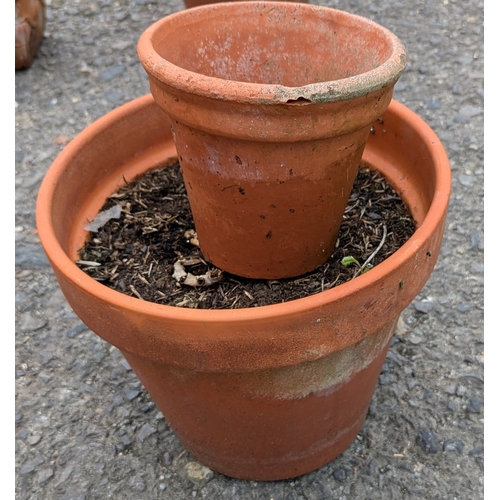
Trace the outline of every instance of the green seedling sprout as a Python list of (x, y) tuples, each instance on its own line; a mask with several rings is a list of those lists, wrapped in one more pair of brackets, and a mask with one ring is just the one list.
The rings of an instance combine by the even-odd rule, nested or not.
[(387, 234), (387, 227), (383, 224), (383, 234), (380, 242), (378, 246), (372, 254), (368, 258), (362, 266), (355, 257), (351, 256), (346, 256), (341, 260), (341, 264), (346, 267), (354, 264), (357, 268), (354, 274), (353, 278), (357, 277), (359, 274), (363, 274), (373, 268), (373, 265), (369, 262), (372, 260), (382, 247), (385, 241)]
[(347, 267), (351, 265), (355, 265), (358, 269), (360, 274), (361, 273), (362, 274), (370, 270), (373, 266), (371, 264), (367, 264), (364, 268), (355, 257), (351, 256), (346, 256), (341, 260), (341, 264), (346, 267)]

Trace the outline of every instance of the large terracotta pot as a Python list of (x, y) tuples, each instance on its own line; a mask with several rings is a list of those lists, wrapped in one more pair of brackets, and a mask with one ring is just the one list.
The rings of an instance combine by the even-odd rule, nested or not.
[(253, 278), (280, 278), (296, 276), (312, 270), (325, 262), (333, 250), (342, 218), (372, 122), (385, 111), (391, 99), (394, 85), (405, 68), (407, 54), (402, 44), (392, 33), (371, 21), (342, 11), (300, 3), (278, 2), (226, 2), (181, 11), (161, 19), (144, 32), (138, 43), (139, 58), (149, 76), (152, 95), (167, 115), (177, 149), (201, 249), (205, 257), (220, 268), (237, 275)]
[(163, 126), (164, 114), (149, 95), (121, 107), (90, 125), (63, 150), (45, 175), (37, 200), (36, 217), (40, 239), (68, 303), (89, 328), (121, 351), (188, 451), (206, 466), (233, 477), (256, 480), (276, 480), (300, 475), (326, 464), (347, 448), (362, 426), (399, 315), (421, 290), (436, 263), (441, 243), (451, 183), (448, 159), (440, 141), (423, 120), (394, 100), (370, 136), (362, 161), (383, 173), (407, 203), (419, 226), (412, 237), (388, 259), (348, 283), (315, 295), (277, 305), (235, 310), (196, 310), (153, 304), (119, 293), (90, 278), (74, 263), (88, 235), (83, 225), (96, 216), (108, 196), (132, 178), (148, 170), (176, 161), (176, 151), (170, 131)]

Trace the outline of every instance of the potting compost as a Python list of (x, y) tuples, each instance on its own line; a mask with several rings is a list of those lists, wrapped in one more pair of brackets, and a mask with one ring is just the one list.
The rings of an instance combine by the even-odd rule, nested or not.
[[(132, 180), (108, 199), (103, 208), (104, 212), (120, 206), (118, 218), (111, 218), (93, 232), (80, 254), (79, 267), (93, 278), (120, 292), (159, 304), (208, 309), (254, 307), (288, 301), (323, 291), (339, 285), (355, 277), (365, 262), (374, 254), (363, 271), (368, 273), (370, 268), (391, 255), (413, 234), (415, 224), (407, 208), (399, 196), (380, 174), (365, 167), (359, 170), (343, 220), (335, 250), (326, 263), (315, 271), (296, 278), (277, 280), (252, 280), (224, 273), (205, 261), (196, 242), (189, 237), (195, 230), (179, 165), (153, 171), (136, 180)], [(208, 273), (216, 273), (218, 281), (206, 287), (204, 282), (187, 285), (173, 277), (175, 263), (190, 262), (189, 271), (193, 276), (204, 276)], [(350, 257), (349, 264), (341, 262)]]

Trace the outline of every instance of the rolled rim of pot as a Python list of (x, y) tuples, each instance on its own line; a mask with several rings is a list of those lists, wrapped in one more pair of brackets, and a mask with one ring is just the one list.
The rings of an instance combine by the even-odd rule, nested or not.
[(363, 96), (395, 83), (404, 71), (407, 63), (407, 52), (399, 38), (389, 30), (366, 18), (336, 9), (302, 3), (278, 2), (254, 2), (242, 1), (204, 5), (175, 13), (160, 19), (143, 32), (137, 44), (138, 57), (148, 74), (160, 82), (180, 91), (220, 100), (259, 104), (319, 104), (341, 101)]

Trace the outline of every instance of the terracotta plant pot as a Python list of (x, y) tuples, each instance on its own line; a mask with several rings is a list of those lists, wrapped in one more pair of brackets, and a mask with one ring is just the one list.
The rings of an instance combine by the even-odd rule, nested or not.
[(42, 42), (44, 34), (46, 19), (46, 11), (45, 0), (15, 0), (15, 70), (25, 69), (31, 66)]
[[(184, 0), (183, 2), (186, 8), (191, 8), (209, 4), (219, 3), (222, 0)], [(310, 3), (306, 0), (282, 0), (281, 1), (299, 2), (306, 3)], [(227, 0), (230, 1), (240, 1), (238, 0)], [(281, 0), (276, 0), (279, 1)]]
[(227, 2), (189, 9), (165, 17), (146, 30), (138, 42), (139, 58), (149, 76), (152, 95), (168, 117), (177, 149), (201, 249), (205, 257), (219, 268), (243, 277), (272, 279), (296, 276), (315, 269), (327, 260), (332, 251), (371, 125), (386, 109), (391, 99), (394, 85), (405, 68), (406, 51), (395, 35), (369, 20), (337, 10), (300, 3), (278, 2)]
[(74, 263), (88, 235), (83, 226), (99, 212), (107, 197), (132, 178), (149, 170), (176, 161), (176, 150), (170, 131), (163, 126), (164, 114), (149, 95), (124, 105), (90, 125), (65, 148), (47, 172), (38, 195), (36, 217), (40, 239), (68, 303), (87, 326), (106, 341), (119, 348), (188, 451), (206, 466), (229, 476), (254, 480), (276, 480), (300, 475), (326, 464), (347, 448), (361, 428), (400, 312), (414, 299), (429, 278), (439, 253), (452, 181), (447, 156), (438, 138), (422, 119), (394, 100), (370, 136), (362, 161), (383, 173), (405, 200), (419, 226), (411, 238), (387, 260), (349, 282), (319, 294), (276, 305), (235, 310), (197, 310), (153, 304), (119, 293), (90, 278)]

